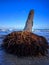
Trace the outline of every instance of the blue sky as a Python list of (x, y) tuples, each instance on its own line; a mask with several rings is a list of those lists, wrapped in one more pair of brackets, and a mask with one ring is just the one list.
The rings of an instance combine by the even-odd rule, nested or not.
[(33, 28), (37, 29), (35, 28), (42, 29), (49, 29), (49, 0), (0, 0), (0, 28), (16, 28), (23, 29), (25, 25), (28, 15), (29, 11), (32, 9), (34, 9), (35, 13), (34, 11), (34, 21)]

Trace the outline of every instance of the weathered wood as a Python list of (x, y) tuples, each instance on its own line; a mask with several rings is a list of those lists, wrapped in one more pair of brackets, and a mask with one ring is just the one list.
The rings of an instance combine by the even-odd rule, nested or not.
[(3, 41), (3, 45), (5, 50), (10, 53), (16, 54), (18, 56), (30, 56), (35, 55), (35, 56), (40, 54), (43, 55), (44, 55), (48, 52), (47, 49), (46, 44), (48, 47), (48, 42), (47, 41), (44, 37), (40, 36), (37, 35), (29, 32), (23, 31), (25, 32), (19, 31), (17, 32), (12, 32), (12, 33), (7, 35), (5, 39)]
[(47, 50), (48, 46), (48, 42), (47, 41), (43, 36), (39, 36), (33, 33), (32, 34), (32, 30), (33, 22), (32, 22), (34, 15), (34, 11), (32, 9), (30, 12), (27, 20), (26, 23), (24, 30), (22, 31), (13, 32), (7, 35), (3, 41), (3, 46), (6, 51), (10, 53), (16, 54), (18, 56), (32, 56), (32, 55), (34, 56), (41, 55), (39, 54), (44, 55), (48, 52)]
[(34, 14), (34, 10), (31, 10), (29, 13), (26, 23), (25, 28), (24, 26), (24, 31), (27, 31), (32, 32), (33, 22)]

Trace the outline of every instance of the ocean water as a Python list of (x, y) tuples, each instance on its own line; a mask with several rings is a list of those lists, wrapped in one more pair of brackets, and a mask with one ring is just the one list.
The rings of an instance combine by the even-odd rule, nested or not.
[[(1, 48), (1, 45), (5, 35), (6, 35), (11, 32), (0, 32), (0, 65), (49, 65), (49, 60), (48, 59), (44, 57), (45, 58), (42, 58), (38, 59), (40, 58), (27, 57), (21, 57), (23, 58), (18, 57), (15, 55), (9, 54), (4, 51), (5, 50)], [(47, 39), (48, 43), (49, 41), (49, 32), (43, 31), (44, 32), (38, 31), (34, 31), (32, 32), (38, 35), (43, 36)]]
[(36, 32), (32, 32), (34, 33), (41, 36), (44, 36), (47, 40), (49, 43), (49, 31), (34, 31)]

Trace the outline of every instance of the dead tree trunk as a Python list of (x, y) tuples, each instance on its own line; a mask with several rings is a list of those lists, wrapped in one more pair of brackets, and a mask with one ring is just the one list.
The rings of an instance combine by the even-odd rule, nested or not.
[(24, 28), (24, 31), (32, 32), (33, 20), (34, 14), (34, 10), (31, 10), (29, 13), (28, 18), (26, 22), (26, 24)]

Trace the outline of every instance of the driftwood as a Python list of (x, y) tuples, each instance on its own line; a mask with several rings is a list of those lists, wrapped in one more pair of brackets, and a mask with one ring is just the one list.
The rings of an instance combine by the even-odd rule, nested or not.
[(24, 29), (24, 31), (32, 32), (33, 22), (34, 14), (34, 10), (30, 10), (30, 11), (28, 15), (28, 16)]
[(6, 51), (10, 53), (16, 54), (18, 56), (33, 56), (31, 55), (35, 56), (40, 55), (44, 55), (48, 52), (47, 49), (48, 43), (46, 39), (44, 37), (40, 36), (37, 35), (30, 32), (24, 31), (26, 32), (19, 31), (17, 32), (13, 32), (7, 35), (3, 41), (3, 46)]
[(6, 51), (10, 53), (16, 54), (18, 56), (30, 56), (35, 55), (33, 56), (40, 55), (45, 55), (48, 51), (47, 50), (48, 46), (48, 42), (47, 41), (43, 36), (39, 36), (33, 33), (32, 32), (33, 21), (34, 15), (34, 10), (31, 10), (29, 13), (28, 20), (27, 18), (26, 24), (23, 30), (24, 31), (13, 32), (7, 35), (3, 41), (3, 46)]

